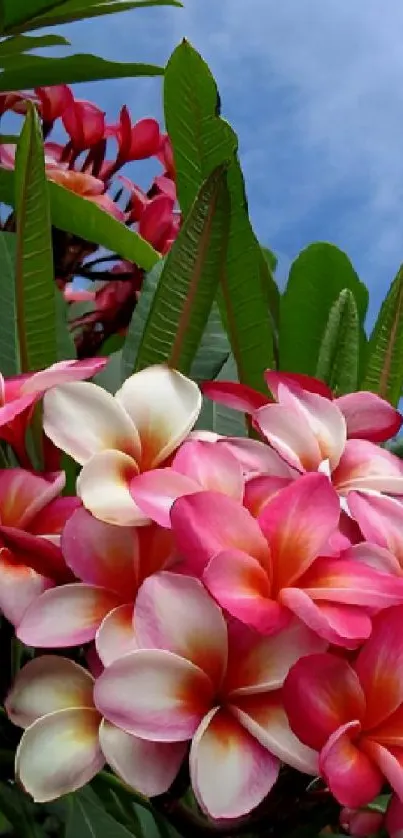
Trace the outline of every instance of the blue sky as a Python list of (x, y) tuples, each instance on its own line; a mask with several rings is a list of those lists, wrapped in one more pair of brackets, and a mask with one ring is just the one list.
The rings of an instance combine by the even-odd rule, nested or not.
[[(224, 115), (230, 120), (239, 135), (240, 151), (253, 223), (261, 241), (280, 254), (282, 271), (303, 246), (314, 240), (332, 241), (347, 251), (360, 275), (371, 289), (371, 320), (388, 285), (403, 258), (403, 6), (399, 0), (275, 0), (184, 0), (184, 10), (169, 7), (144, 9), (67, 26), (66, 33), (77, 51), (91, 51), (108, 58), (164, 63), (182, 36), (188, 37), (210, 65), (220, 88)], [(78, 96), (91, 98), (106, 110), (109, 118), (115, 118), (122, 103), (128, 104), (135, 119), (147, 115), (162, 116), (160, 79), (131, 79), (77, 86)]]

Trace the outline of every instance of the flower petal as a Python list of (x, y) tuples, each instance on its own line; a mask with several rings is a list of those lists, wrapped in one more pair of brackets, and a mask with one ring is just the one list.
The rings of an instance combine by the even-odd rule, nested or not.
[(170, 467), (152, 470), (136, 476), (130, 482), (130, 493), (136, 505), (142, 512), (146, 516), (161, 526), (167, 528), (171, 527), (170, 512), (173, 504), (177, 498), (200, 491), (201, 487), (196, 481), (187, 476), (176, 471)]
[(42, 393), (58, 385), (80, 381), (92, 377), (103, 369), (108, 362), (108, 358), (99, 357), (84, 359), (79, 361), (71, 360), (63, 361), (53, 364), (48, 368), (27, 376), (21, 385), (21, 394)]
[(274, 449), (285, 461), (288, 465), (301, 471), (308, 470), (316, 470), (323, 459), (318, 442), (305, 417), (299, 415), (291, 408), (276, 404), (269, 404), (256, 411), (253, 416), (253, 423)]
[(403, 603), (403, 578), (376, 570), (362, 563), (341, 559), (319, 558), (299, 581), (299, 585), (313, 600), (334, 602), (380, 609)]
[(295, 481), (276, 495), (266, 506), (259, 517), (259, 523), (263, 532), (269, 543), (272, 557), (273, 573), (273, 583), (276, 591), (292, 585), (308, 568), (318, 555), (337, 526), (340, 514), (339, 500), (328, 479), (322, 474), (306, 474)]
[(365, 697), (358, 678), (351, 666), (343, 659), (327, 653), (305, 656), (295, 663), (285, 680), (283, 694), (284, 704), (292, 730), (304, 744), (316, 750), (321, 750), (331, 735), (347, 722), (363, 719), (365, 711)]
[(120, 604), (119, 597), (109, 590), (81, 583), (74, 583), (46, 591), (32, 603), (25, 613), (17, 631), (18, 638), (29, 646), (49, 648), (65, 647), (83, 644), (93, 639), (100, 624), (107, 613)]
[(148, 797), (159, 795), (167, 791), (174, 780), (185, 757), (187, 750), (187, 742), (153, 742), (141, 739), (120, 729), (104, 720), (100, 728), (100, 742), (102, 750), (107, 761), (116, 774), (128, 785)]
[(314, 602), (306, 592), (298, 588), (284, 588), (281, 592), (280, 601), (310, 628), (320, 636), (330, 643), (354, 650), (370, 635), (372, 627), (371, 620), (364, 608), (349, 605), (320, 602)]
[(354, 743), (350, 737), (354, 734), (356, 726), (354, 723), (345, 724), (332, 734), (320, 754), (320, 770), (332, 793), (338, 802), (342, 805), (357, 808), (369, 804), (380, 793), (383, 783), (382, 774), (371, 759), (361, 750)]
[(16, 561), (12, 552), (5, 548), (0, 548), (0, 608), (5, 617), (15, 626), (19, 624), (28, 607), (47, 589), (53, 587), (54, 581), (38, 573), (31, 568)]
[(367, 494), (356, 492), (350, 492), (348, 496), (348, 506), (351, 513), (359, 525), (365, 539), (389, 550), (397, 559), (403, 570), (403, 505), (395, 499), (378, 495)]
[(367, 565), (381, 572), (400, 576), (402, 569), (396, 557), (386, 549), (375, 544), (367, 542), (363, 542), (351, 546), (344, 550), (341, 557), (346, 560)]
[(99, 521), (82, 507), (74, 513), (65, 526), (62, 537), (62, 549), (66, 562), (77, 578), (86, 583), (107, 588), (116, 592), (125, 600), (134, 599), (138, 584), (139, 570), (139, 546), (136, 527), (119, 527)]
[(275, 690), (281, 687), (291, 667), (299, 658), (312, 653), (325, 651), (328, 644), (294, 617), (287, 626), (270, 637), (264, 637), (236, 620), (230, 621), (228, 626), (229, 642), (229, 655), (225, 686), (226, 693), (235, 701), (235, 696)]
[(29, 528), (31, 533), (44, 536), (55, 535), (60, 535), (66, 523), (74, 512), (81, 507), (80, 499), (76, 497), (65, 496), (56, 498), (47, 505), (44, 509), (37, 513)]
[(365, 729), (373, 727), (383, 721), (394, 712), (403, 701), (403, 634), (401, 630), (403, 618), (403, 606), (398, 606), (386, 610), (374, 618), (371, 637), (365, 644), (359, 654), (354, 666), (365, 693), (367, 706), (365, 722)]
[(143, 738), (161, 742), (185, 741), (191, 738), (202, 718), (210, 707), (213, 695), (213, 685), (205, 673), (188, 661), (170, 652), (162, 650), (145, 650), (141, 649), (125, 655), (112, 663), (97, 680), (94, 692), (95, 704), (107, 720), (127, 731)]
[(265, 396), (252, 388), (242, 384), (234, 382), (220, 381), (207, 381), (202, 384), (201, 388), (203, 395), (215, 402), (222, 404), (230, 408), (241, 411), (248, 414), (252, 414), (259, 408), (268, 403), (270, 400), (268, 395)]
[(385, 449), (365, 440), (352, 439), (347, 441), (344, 452), (338, 466), (333, 473), (332, 478), (333, 483), (340, 493), (345, 494), (352, 490), (371, 490), (398, 495), (403, 494), (403, 464), (401, 460)]
[(280, 491), (290, 484), (292, 478), (282, 477), (271, 477), (263, 475), (253, 477), (246, 481), (244, 495), (243, 504), (254, 517), (257, 519), (269, 501)]
[(393, 795), (388, 806), (384, 825), (390, 838), (402, 838), (403, 834), (403, 803), (397, 795)]
[(236, 457), (226, 448), (215, 443), (198, 440), (192, 440), (182, 444), (173, 461), (173, 468), (177, 471), (197, 482), (201, 488), (212, 491), (221, 492), (237, 500), (242, 501), (244, 489), (244, 482), (242, 468)]
[(192, 786), (197, 799), (202, 808), (210, 817), (218, 819), (236, 818), (248, 813), (258, 805), (270, 791), (276, 781), (279, 770), (279, 761), (241, 726), (239, 722), (225, 710), (213, 709), (202, 721), (193, 739), (190, 754), (190, 767)]
[(179, 498), (174, 504), (171, 511), (171, 521), (179, 553), (191, 563), (195, 574), (200, 575), (208, 562), (214, 555), (222, 550), (233, 548), (247, 553), (264, 566), (268, 567), (269, 557), (269, 550), (258, 524), (244, 507), (233, 499), (219, 493), (209, 492), (200, 492), (191, 496)]
[(104, 667), (108, 666), (115, 660), (124, 655), (137, 649), (138, 645), (134, 628), (133, 617), (134, 608), (132, 603), (128, 603), (115, 608), (106, 615), (102, 621), (95, 637), (96, 650), (101, 661)]
[(227, 665), (227, 628), (221, 610), (212, 599), (198, 579), (167, 572), (161, 572), (145, 580), (138, 593), (135, 610), (135, 624), (139, 648), (162, 649), (170, 651), (190, 661), (204, 671), (219, 688)]
[(361, 745), (362, 749), (377, 766), (398, 796), (403, 800), (403, 748), (386, 748), (374, 741), (368, 738), (364, 738)]
[(378, 443), (389, 439), (397, 434), (402, 424), (402, 417), (399, 412), (386, 401), (374, 393), (362, 391), (355, 393), (350, 393), (336, 399), (335, 402), (343, 414), (347, 424), (347, 435), (350, 439), (359, 438)]
[(147, 368), (128, 378), (115, 396), (118, 404), (122, 405), (136, 427), (141, 440), (141, 470), (143, 471), (157, 466), (172, 453), (185, 438), (195, 423), (200, 412), (202, 400), (200, 390), (195, 383), (178, 372), (163, 365), (156, 365)]
[(89, 672), (71, 660), (53, 655), (44, 655), (30, 661), (20, 670), (6, 699), (5, 706), (8, 715), (12, 722), (20, 727), (26, 728), (39, 718), (60, 710), (82, 707), (89, 708), (93, 706), (93, 679)]
[(270, 580), (258, 561), (246, 553), (239, 550), (234, 549), (221, 552), (214, 556), (206, 568), (202, 578), (204, 583), (210, 592), (223, 608), (227, 610), (230, 614), (263, 634), (272, 634), (289, 621), (289, 614), (271, 596)]
[(297, 385), (299, 389), (318, 394), (326, 398), (331, 400), (333, 396), (331, 389), (320, 379), (303, 374), (287, 372), (281, 373), (275, 370), (267, 369), (264, 374), (265, 381), (269, 389), (277, 400), (278, 396), (278, 389), (280, 384), (284, 384), (289, 387), (294, 387)]
[(30, 794), (37, 803), (48, 802), (84, 786), (101, 770), (105, 761), (99, 745), (99, 715), (95, 710), (79, 708), (58, 711), (42, 717), (32, 724), (24, 733), (16, 753), (16, 773), (26, 792)]
[(94, 455), (84, 466), (77, 480), (77, 493), (87, 510), (95, 517), (107, 523), (119, 526), (137, 526), (147, 524), (149, 520), (136, 505), (130, 493), (130, 482), (139, 471), (136, 462), (128, 455), (116, 450), (105, 450)]
[(258, 440), (228, 437), (219, 440), (218, 446), (226, 449), (235, 456), (242, 468), (244, 475), (249, 477), (264, 474), (273, 477), (281, 477), (290, 478), (300, 473), (292, 469), (276, 451)]
[(300, 771), (314, 776), (318, 774), (318, 753), (300, 742), (291, 729), (283, 704), (281, 691), (274, 692), (234, 696), (231, 711), (239, 721), (262, 745), (284, 763)]
[(135, 426), (119, 402), (102, 388), (92, 383), (84, 382), (72, 382), (50, 390), (45, 394), (43, 403), (44, 409), (43, 423), (45, 432), (55, 445), (81, 464), (86, 463), (93, 455), (106, 449), (118, 449), (137, 460), (140, 455), (140, 440)]
[(27, 529), (37, 513), (46, 506), (63, 490), (65, 483), (65, 474), (61, 472), (50, 479), (30, 472), (24, 469), (18, 468), (14, 469), (4, 469), (0, 471), (0, 521), (2, 525), (25, 529)]

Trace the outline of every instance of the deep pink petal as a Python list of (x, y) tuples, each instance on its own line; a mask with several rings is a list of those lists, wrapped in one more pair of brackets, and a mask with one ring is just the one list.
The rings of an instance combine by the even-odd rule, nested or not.
[(194, 480), (170, 467), (152, 470), (136, 476), (130, 481), (130, 493), (135, 503), (146, 516), (161, 526), (167, 528), (171, 527), (170, 513), (173, 503), (180, 497), (200, 491), (202, 487)]
[(166, 742), (185, 741), (192, 737), (205, 713), (210, 709), (213, 696), (213, 686), (208, 676), (192, 663), (170, 652), (162, 650), (141, 650), (127, 654), (107, 667), (96, 682), (94, 693), (95, 704), (106, 719), (126, 731), (153, 741)]
[(402, 424), (403, 419), (400, 413), (386, 401), (374, 393), (364, 392), (352, 393), (337, 398), (335, 402), (345, 417), (347, 428), (347, 436), (351, 439), (365, 439), (377, 443), (385, 441), (397, 434)]
[(268, 567), (269, 557), (268, 546), (257, 523), (245, 508), (234, 500), (221, 494), (213, 492), (201, 492), (191, 496), (179, 498), (174, 504), (171, 511), (171, 521), (179, 553), (192, 564), (195, 574), (200, 575), (211, 558), (220, 551), (233, 548), (248, 553), (264, 566)]
[(320, 770), (332, 793), (340, 804), (356, 808), (369, 804), (380, 793), (383, 783), (382, 774), (374, 763), (351, 738), (355, 732), (354, 722), (343, 726), (333, 733), (321, 752), (320, 757)]
[(307, 375), (288, 372), (282, 373), (272, 370), (266, 370), (264, 376), (267, 386), (277, 399), (278, 388), (281, 383), (288, 385), (296, 385), (306, 391), (320, 395), (331, 400), (333, 396), (332, 392), (328, 386), (321, 380)]
[(278, 477), (291, 478), (299, 475), (299, 472), (294, 471), (277, 452), (266, 444), (255, 439), (231, 438), (229, 437), (218, 440), (218, 446), (225, 448), (231, 452), (236, 458), (241, 466), (245, 477), (250, 477), (260, 475), (264, 475), (272, 477)]
[(106, 588), (116, 592), (124, 602), (134, 598), (139, 581), (139, 547), (137, 529), (133, 527), (119, 527), (99, 521), (82, 507), (71, 516), (64, 529), (62, 537), (62, 549), (66, 562), (78, 579), (86, 583)]
[(235, 818), (246, 814), (257, 806), (269, 792), (277, 779), (279, 768), (279, 761), (241, 726), (239, 722), (225, 710), (215, 709), (204, 718), (195, 734), (192, 743), (190, 757), (190, 766), (192, 786), (199, 804), (206, 813), (215, 819)]
[(216, 381), (211, 381), (202, 383), (201, 388), (203, 395), (215, 402), (217, 402), (231, 408), (250, 414), (269, 402), (270, 400), (268, 395), (264, 395), (245, 385), (234, 382)]
[(365, 539), (387, 549), (395, 555), (403, 570), (403, 505), (395, 499), (378, 495), (350, 492), (348, 496), (348, 505), (351, 513), (359, 525)]
[[(3, 546), (10, 550), (16, 563), (30, 567), (38, 573), (52, 579), (60, 584), (71, 580), (71, 574), (64, 561), (58, 543), (53, 543), (53, 538), (49, 537), (36, 536), (16, 528), (0, 526), (0, 539)], [(59, 537), (55, 535), (54, 540), (58, 541)]]
[(213, 683), (219, 687), (223, 678), (227, 663), (227, 628), (221, 610), (212, 599), (198, 579), (167, 572), (161, 572), (145, 580), (138, 593), (135, 609), (135, 625), (138, 644), (140, 648), (165, 649), (189, 660), (209, 675)]
[(266, 505), (280, 490), (285, 488), (291, 482), (292, 478), (282, 477), (270, 477), (265, 475), (253, 477), (246, 481), (243, 504), (255, 518), (258, 518)]
[(285, 680), (283, 695), (285, 708), (293, 731), (304, 744), (317, 750), (321, 750), (331, 735), (347, 722), (363, 719), (365, 711), (365, 697), (358, 678), (351, 666), (341, 658), (327, 653), (305, 656), (295, 663)]
[(153, 742), (138, 738), (103, 720), (100, 729), (100, 744), (106, 760), (116, 774), (129, 786), (147, 797), (159, 795), (167, 791), (177, 775), (186, 754), (187, 748), (187, 742)]
[(402, 569), (396, 557), (388, 550), (375, 544), (368, 542), (363, 542), (352, 545), (341, 554), (341, 558), (356, 563), (362, 563), (379, 571), (385, 573), (400, 576)]
[(244, 488), (244, 480), (241, 466), (237, 459), (228, 449), (206, 441), (192, 440), (182, 444), (173, 461), (173, 468), (177, 471), (197, 482), (201, 488), (212, 491), (222, 492), (237, 500), (242, 501)]
[(304, 573), (316, 558), (337, 526), (340, 514), (340, 508), (337, 496), (329, 481), (323, 474), (307, 474), (292, 483), (276, 495), (265, 507), (259, 517), (259, 524), (269, 543), (272, 557), (273, 581), (276, 592), (284, 587), (288, 587)]
[(373, 741), (368, 738), (363, 738), (361, 745), (362, 749), (375, 764), (384, 776), (398, 796), (403, 800), (403, 748), (386, 748)]
[(0, 524), (7, 526), (28, 529), (35, 516), (51, 502), (63, 489), (65, 482), (65, 476), (62, 472), (49, 479), (24, 469), (16, 468), (14, 469), (0, 470)]
[(365, 440), (352, 439), (347, 441), (344, 452), (338, 466), (333, 473), (332, 478), (334, 485), (340, 493), (345, 494), (352, 490), (371, 490), (399, 495), (403, 494), (403, 464), (401, 460), (385, 449)]
[(399, 578), (388, 573), (380, 572), (362, 563), (342, 559), (324, 558), (319, 558), (300, 579), (298, 584), (313, 600), (347, 604), (379, 609), (402, 604), (403, 600), (403, 577)]
[(39, 535), (59, 535), (62, 531), (66, 523), (74, 512), (81, 506), (80, 498), (74, 497), (66, 496), (57, 498), (49, 503), (43, 510), (36, 514), (34, 519), (30, 525), (30, 532)]
[(367, 705), (365, 724), (367, 730), (382, 722), (396, 710), (403, 701), (403, 605), (383, 611), (373, 621), (373, 630), (370, 638), (363, 647), (355, 663), (355, 668), (365, 693)]
[(119, 598), (112, 591), (81, 583), (74, 583), (46, 591), (32, 603), (25, 613), (18, 628), (17, 634), (20, 640), (30, 646), (49, 648), (66, 647), (83, 644), (94, 638), (97, 630), (105, 615), (120, 603)]
[(364, 608), (354, 606), (313, 601), (306, 592), (298, 588), (286, 588), (281, 591), (280, 601), (288, 608), (311, 629), (330, 643), (351, 649), (355, 649), (370, 635), (372, 626), (371, 620)]
[(385, 827), (390, 838), (402, 838), (403, 832), (403, 803), (397, 795), (393, 795), (388, 806), (385, 821)]
[(144, 118), (135, 123), (131, 129), (129, 156), (125, 159), (130, 160), (139, 160), (147, 158), (157, 154), (160, 144), (160, 131), (159, 124), (156, 120), (149, 118)]
[(214, 556), (206, 568), (203, 575), (203, 581), (210, 592), (223, 608), (227, 610), (231, 615), (262, 633), (268, 635), (286, 625), (289, 620), (289, 613), (271, 597), (271, 591), (270, 580), (265, 571), (256, 559), (246, 553), (239, 550), (234, 549), (221, 552)]

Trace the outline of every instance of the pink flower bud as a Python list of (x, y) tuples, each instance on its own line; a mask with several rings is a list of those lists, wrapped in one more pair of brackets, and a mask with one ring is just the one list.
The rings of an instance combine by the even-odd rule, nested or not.
[(160, 147), (157, 156), (159, 160), (162, 164), (167, 174), (171, 179), (175, 180), (175, 166), (172, 146), (168, 134), (162, 134), (160, 141)]
[(150, 243), (155, 248), (161, 252), (165, 243), (166, 238), (170, 233), (172, 228), (173, 210), (173, 201), (165, 195), (161, 194), (152, 199), (145, 208), (140, 218), (138, 231), (140, 235)]
[(105, 127), (105, 114), (95, 105), (87, 101), (81, 100), (73, 100), (68, 108), (65, 109), (62, 116), (64, 126), (70, 138), (75, 150), (79, 152), (90, 148), (99, 142), (104, 137)]
[(368, 838), (368, 836), (375, 834), (380, 830), (383, 824), (384, 816), (380, 813), (373, 811), (345, 808), (341, 810), (340, 819), (340, 824), (350, 835), (356, 838)]
[(67, 85), (57, 85), (53, 86), (39, 87), (34, 89), (40, 101), (40, 110), (42, 118), (45, 122), (53, 122), (63, 115), (64, 111), (74, 102), (73, 95), (70, 89)]

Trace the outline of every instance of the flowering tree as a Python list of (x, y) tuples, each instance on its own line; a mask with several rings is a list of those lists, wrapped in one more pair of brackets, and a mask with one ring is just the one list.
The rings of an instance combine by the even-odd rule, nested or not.
[[(312, 244), (295, 259), (283, 295), (275, 283), (275, 257), (258, 242), (249, 221), (235, 133), (220, 116), (218, 91), (208, 68), (190, 44), (182, 42), (164, 70), (146, 65), (120, 65), (87, 55), (52, 59), (29, 55), (30, 49), (63, 43), (61, 36), (24, 34), (46, 26), (138, 6), (158, 5), (157, 0), (34, 1), (35, 9), (3, 0), (0, 49), (0, 110), (21, 114), (21, 135), (0, 138), (0, 195), (6, 206), (0, 240), (2, 270), (0, 320), (0, 700), (0, 834), (22, 838), (93, 838), (233, 836), (288, 838), (403, 835), (403, 463), (393, 450), (403, 419), (397, 408), (403, 384), (402, 272), (392, 282), (370, 337), (363, 328), (369, 296), (346, 255), (330, 244)], [(108, 125), (98, 105), (78, 99), (69, 84), (87, 79), (163, 73), (166, 132), (149, 115), (134, 125), (124, 104), (116, 124)], [(121, 173), (125, 164), (154, 156), (161, 166), (147, 193)], [(64, 124), (66, 143), (54, 143), (50, 133), (57, 119)], [(93, 285), (77, 292), (75, 279), (82, 276)]]

